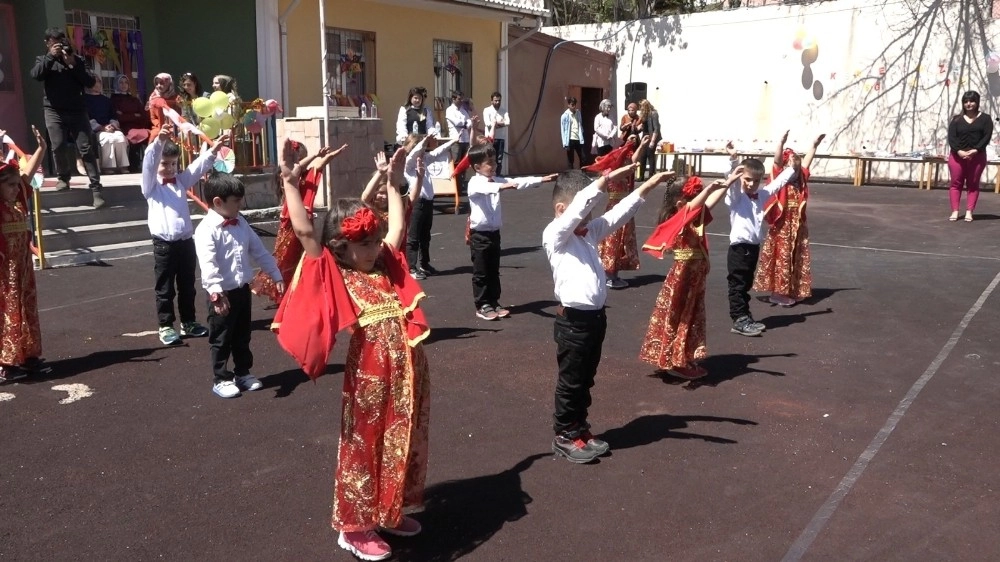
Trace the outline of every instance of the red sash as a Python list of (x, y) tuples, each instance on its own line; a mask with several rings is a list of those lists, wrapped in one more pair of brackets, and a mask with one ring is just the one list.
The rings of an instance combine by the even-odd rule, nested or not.
[[(681, 212), (676, 213), (658, 226), (643, 245), (642, 250), (659, 259), (663, 259), (665, 253), (673, 249), (677, 237), (687, 226), (692, 224), (700, 217), (704, 216), (702, 223), (698, 228), (702, 229), (712, 221), (712, 217), (710, 211), (702, 206), (690, 210), (686, 208)], [(702, 231), (701, 236), (703, 250), (708, 251), (707, 240)]]

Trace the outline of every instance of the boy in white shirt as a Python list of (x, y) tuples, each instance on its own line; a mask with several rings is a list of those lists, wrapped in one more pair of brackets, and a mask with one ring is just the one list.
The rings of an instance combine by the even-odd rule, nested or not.
[(509, 316), (509, 311), (498, 302), (501, 292), (499, 269), (500, 259), (500, 230), (502, 223), (500, 191), (536, 187), (547, 181), (555, 180), (557, 174), (539, 177), (503, 178), (495, 174), (496, 162), (492, 144), (478, 144), (469, 152), (469, 162), (477, 174), (468, 183), (468, 196), (470, 208), (469, 227), (469, 242), (473, 267), (472, 285), (476, 315), (483, 320), (495, 320)]
[[(260, 267), (273, 279), (279, 294), (285, 290), (282, 276), (272, 255), (239, 212), (245, 195), (245, 187), (240, 180), (229, 174), (213, 171), (205, 181), (204, 197), (212, 206), (197, 228), (194, 235), (198, 259), (202, 274), (202, 285), (208, 293), (210, 304), (208, 317), (210, 350), (213, 366), (213, 392), (224, 399), (239, 396), (242, 390), (252, 391), (260, 389), (263, 384), (249, 372), (254, 362), (249, 346), (251, 335), (251, 293), (249, 284), (254, 275), (253, 265)], [(233, 360), (233, 372), (226, 369), (231, 355)]]
[[(196, 321), (195, 300), (196, 296), (195, 271), (197, 260), (193, 238), (194, 229), (189, 210), (187, 190), (194, 186), (213, 165), (219, 151), (228, 137), (218, 140), (210, 151), (205, 151), (185, 170), (178, 172), (180, 149), (170, 138), (173, 127), (168, 125), (163, 127), (147, 148), (143, 158), (141, 188), (148, 205), (147, 220), (153, 243), (156, 303), (159, 327), (157, 336), (164, 345), (180, 344), (181, 336), (204, 337), (209, 331)], [(181, 321), (179, 335), (175, 328), (174, 295), (178, 297), (178, 310)]]
[(766, 202), (789, 180), (796, 171), (792, 168), (787, 168), (767, 185), (760, 185), (766, 172), (763, 164), (758, 159), (748, 158), (738, 164), (731, 144), (726, 147), (731, 153), (732, 172), (726, 180), (729, 187), (724, 200), (730, 209), (730, 244), (727, 256), (727, 278), (730, 315), (734, 323), (730, 332), (750, 337), (760, 336), (766, 327), (752, 318), (749, 305), (751, 289), (759, 257)]
[(506, 109), (501, 107), (502, 95), (498, 92), (493, 92), (491, 96), (491, 104), (483, 110), (484, 136), (492, 139), (497, 163), (496, 173), (502, 176), (502, 168), (508, 129), (510, 125), (509, 115)]
[(603, 209), (607, 200), (607, 182), (634, 174), (637, 163), (613, 170), (606, 170), (601, 178), (593, 181), (581, 170), (572, 170), (559, 174), (553, 193), (554, 220), (543, 230), (542, 242), (552, 270), (555, 296), (560, 302), (555, 320), (554, 337), (557, 347), (558, 379), (555, 391), (555, 402), (553, 451), (574, 463), (588, 463), (610, 450), (607, 443), (594, 437), (587, 420), (591, 397), (590, 393), (601, 357), (607, 326), (607, 320), (604, 310), (608, 290), (603, 266), (597, 250), (600, 240), (615, 231), (636, 214), (648, 193), (660, 183), (674, 177), (674, 172), (663, 172), (655, 175), (601, 216), (591, 219), (594, 209)]
[[(446, 118), (449, 128), (450, 136), (457, 139), (457, 150), (453, 150), (453, 161), (458, 162), (468, 153), (470, 144), (470, 132), (478, 121), (478, 116), (471, 116), (464, 106), (465, 100), (462, 92), (456, 91), (452, 93), (452, 104), (446, 109)], [(464, 191), (466, 187), (465, 174), (458, 176), (460, 190)]]

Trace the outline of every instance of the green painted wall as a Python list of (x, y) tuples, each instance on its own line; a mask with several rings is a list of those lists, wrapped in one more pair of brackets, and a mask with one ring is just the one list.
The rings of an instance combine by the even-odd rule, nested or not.
[[(25, 103), (28, 123), (43, 124), (41, 101), (43, 95), (41, 84), (29, 77), (36, 58), (44, 52), (42, 37), (46, 28), (53, 26), (64, 26), (64, 11), (77, 9), (95, 12), (138, 16), (143, 36), (147, 92), (151, 88), (152, 78), (158, 72), (169, 72), (176, 77), (185, 72), (192, 72), (200, 77), (204, 89), (211, 90), (211, 77), (217, 74), (230, 74), (238, 80), (241, 97), (248, 100), (256, 97), (258, 89), (255, 0), (226, 0), (224, 9), (219, 7), (224, 3), (207, 0), (172, 0), (168, 2), (148, 0), (0, 0), (14, 5), (23, 80)], [(192, 16), (207, 9), (207, 17)]]

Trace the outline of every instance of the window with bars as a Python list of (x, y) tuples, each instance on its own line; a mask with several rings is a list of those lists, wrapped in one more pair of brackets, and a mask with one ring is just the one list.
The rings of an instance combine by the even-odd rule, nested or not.
[(371, 32), (327, 27), (326, 31), (327, 49), (326, 59), (327, 63), (328, 89), (331, 95), (336, 96), (357, 97), (376, 93), (375, 68), (375, 33)]
[(461, 91), (467, 99), (472, 97), (472, 44), (443, 40), (433, 40), (433, 66), (435, 77), (435, 95), (437, 107), (447, 107), (451, 102), (451, 92), (456, 91)]
[(131, 78), (132, 93), (144, 99), (145, 93), (144, 79), (140, 79), (138, 72), (138, 64), (142, 57), (142, 49), (139, 19), (133, 16), (91, 12), (80, 10), (66, 11), (66, 30), (70, 41), (86, 61), (88, 70), (92, 71), (101, 81), (105, 94), (109, 95), (114, 92), (116, 77), (123, 73)]

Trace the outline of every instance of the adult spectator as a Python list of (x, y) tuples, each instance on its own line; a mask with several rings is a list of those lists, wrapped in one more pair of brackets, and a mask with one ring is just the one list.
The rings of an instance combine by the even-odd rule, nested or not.
[(582, 115), (580, 111), (577, 107), (577, 99), (571, 96), (566, 98), (566, 102), (567, 108), (561, 116), (560, 122), (561, 130), (561, 139), (563, 148), (566, 152), (568, 163), (568, 168), (573, 170), (574, 166), (573, 154), (576, 154), (581, 167), (584, 165), (584, 156), (582, 146), (583, 133), (582, 124)]
[(604, 98), (599, 105), (600, 112), (595, 116), (594, 125), (594, 132), (592, 144), (592, 153), (598, 156), (603, 156), (609, 153), (612, 149), (613, 140), (616, 138), (616, 126), (610, 115), (612, 104), (610, 100)]
[(396, 123), (396, 143), (401, 144), (405, 143), (407, 136), (412, 133), (423, 134), (435, 134), (439, 131), (430, 108), (426, 107), (427, 89), (422, 87), (413, 87), (409, 91), (406, 103), (399, 110)]
[(175, 88), (172, 76), (168, 73), (160, 73), (153, 78), (154, 88), (146, 105), (152, 125), (150, 133), (151, 137), (156, 137), (162, 127), (170, 122), (163, 110), (169, 108), (180, 114), (182, 109), (178, 94)]
[(97, 80), (87, 72), (84, 59), (74, 51), (63, 30), (59, 28), (48, 28), (45, 33), (46, 54), (38, 57), (31, 71), (32, 78), (42, 82), (44, 91), (43, 106), (44, 117), (55, 161), (56, 173), (58, 177), (57, 190), (69, 190), (69, 181), (72, 174), (74, 158), (67, 151), (66, 141), (72, 139), (82, 157), (93, 195), (93, 206), (98, 209), (105, 204), (101, 194), (101, 180), (97, 160), (96, 143), (84, 102), (84, 89), (92, 86)]
[[(460, 162), (468, 152), (470, 144), (470, 132), (478, 120), (478, 116), (470, 116), (470, 112), (465, 107), (466, 101), (462, 92), (454, 90), (451, 97), (452, 103), (446, 111), (446, 119), (449, 129), (449, 135), (452, 139), (457, 137), (458, 141), (452, 150), (453, 162)], [(466, 183), (465, 174), (463, 173), (458, 176), (461, 191), (465, 191)]]
[(620, 136), (623, 141), (628, 139), (629, 136), (635, 135), (638, 137), (641, 131), (641, 122), (638, 116), (638, 105), (633, 102), (626, 105), (626, 113), (622, 118), (619, 126)]
[(502, 169), (506, 143), (508, 136), (507, 132), (510, 124), (509, 114), (506, 109), (501, 107), (502, 95), (498, 92), (493, 92), (491, 96), (491, 104), (485, 108), (483, 112), (484, 132), (485, 136), (493, 139), (493, 144), (496, 155), (496, 175), (503, 175)]
[(115, 114), (111, 100), (103, 94), (103, 86), (101, 80), (95, 80), (94, 85), (86, 90), (85, 103), (88, 114), (91, 118), (91, 127), (98, 139), (100, 150), (100, 162), (102, 174), (117, 171), (125, 174), (129, 169), (128, 142), (120, 127), (120, 123), (114, 118)]
[(973, 91), (966, 91), (962, 97), (962, 112), (951, 119), (948, 130), (948, 138), (950, 149), (948, 164), (951, 179), (949, 190), (951, 209), (950, 221), (957, 221), (962, 189), (967, 191), (965, 222), (971, 222), (978, 198), (981, 178), (987, 164), (986, 146), (991, 142), (993, 134), (992, 116), (980, 111), (980, 93)]
[(640, 180), (651, 177), (656, 173), (657, 145), (661, 138), (660, 129), (660, 125), (658, 113), (648, 99), (644, 99), (639, 102), (638, 116), (641, 122), (641, 129), (640, 140), (646, 137), (650, 137), (648, 147), (640, 161)]
[(131, 92), (131, 80), (125, 75), (119, 75), (115, 82), (115, 91), (111, 97), (111, 102), (120, 127), (130, 145), (130, 170), (137, 170), (142, 159), (142, 152), (149, 138), (149, 131), (152, 125), (149, 119), (149, 115), (144, 107), (144, 103)]
[(197, 76), (192, 73), (183, 73), (180, 78), (180, 85), (179, 96), (182, 107), (182, 115), (187, 121), (197, 125), (201, 122), (201, 117), (196, 114), (193, 108), (193, 101), (202, 97), (203, 93), (202, 87)]

